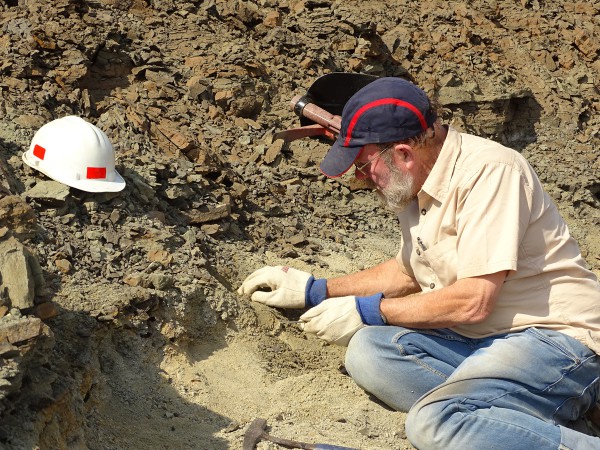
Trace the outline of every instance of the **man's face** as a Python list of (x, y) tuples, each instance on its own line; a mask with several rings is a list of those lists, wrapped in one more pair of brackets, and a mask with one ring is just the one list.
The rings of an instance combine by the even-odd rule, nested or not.
[(364, 147), (359, 156), (355, 162), (355, 178), (366, 181), (369, 187), (375, 190), (382, 203), (393, 211), (397, 213), (405, 209), (408, 204), (415, 198), (414, 189), (414, 178), (412, 174), (408, 172), (403, 172), (394, 165), (393, 148), (387, 148), (382, 151), (375, 145), (370, 144)]
[(404, 173), (387, 161), (383, 161), (390, 172), (390, 176), (387, 186), (381, 189), (377, 189), (376, 192), (382, 203), (396, 213), (402, 212), (415, 197), (414, 190), (414, 177), (409, 173)]

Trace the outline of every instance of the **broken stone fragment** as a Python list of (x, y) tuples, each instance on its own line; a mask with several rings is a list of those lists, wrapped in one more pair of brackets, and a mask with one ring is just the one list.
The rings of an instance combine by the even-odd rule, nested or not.
[(133, 273), (135, 274), (128, 274), (123, 277), (123, 282), (129, 285), (129, 286), (136, 287), (141, 285), (142, 283), (142, 275), (138, 273)]
[(200, 76), (192, 76), (185, 85), (188, 89), (188, 98), (197, 101), (206, 100), (210, 102), (214, 101), (213, 95), (210, 84), (204, 77)]
[(72, 264), (66, 259), (58, 259), (54, 262), (56, 266), (62, 273), (67, 274), (72, 271)]
[(594, 40), (586, 31), (581, 29), (576, 29), (574, 37), (574, 43), (577, 48), (587, 57), (591, 57), (597, 54), (600, 49), (600, 45), (596, 42)]
[(37, 227), (37, 217), (33, 209), (21, 198), (17, 196), (11, 195), (0, 199), (0, 226), (6, 226), (16, 237), (31, 238), (35, 234)]
[(29, 308), (34, 306), (34, 298), (37, 292), (41, 290), (44, 284), (42, 272), (39, 262), (35, 256), (15, 238), (12, 236), (0, 242), (0, 289), (6, 293), (13, 307), (21, 309)]
[(4, 324), (0, 324), (0, 342), (4, 342), (6, 341), (11, 344), (17, 344), (36, 337), (42, 334), (43, 324), (40, 318), (28, 317), (26, 318), (22, 318), (18, 320), (9, 322)]
[(161, 273), (154, 273), (149, 275), (149, 279), (153, 287), (158, 290), (165, 290), (173, 286), (174, 282), (173, 278), (171, 276)]
[(33, 199), (52, 204), (61, 203), (65, 201), (69, 194), (70, 190), (69, 186), (67, 186), (59, 182), (51, 180), (43, 180), (37, 182), (34, 186), (25, 192), (25, 196), (28, 198)]
[(223, 219), (230, 216), (231, 210), (230, 205), (224, 204), (219, 204), (215, 206), (210, 208), (205, 211), (193, 210), (185, 212), (185, 214), (188, 218), (190, 224), (201, 224), (218, 220)]
[(265, 16), (263, 20), (263, 24), (267, 27), (269, 28), (273, 28), (277, 26), (281, 26), (282, 22), (282, 18), (280, 13), (278, 12), (280, 11), (269, 11)]
[(302, 247), (308, 244), (308, 242), (305, 236), (301, 235), (295, 235), (290, 238), (289, 241), (294, 247)]
[(269, 147), (264, 157), (265, 163), (270, 164), (274, 162), (277, 157), (281, 154), (284, 144), (285, 143), (283, 139), (276, 139)]
[(18, 354), (18, 347), (14, 346), (7, 341), (6, 340), (4, 341), (0, 341), (0, 356), (4, 358), (9, 358)]
[(168, 252), (169, 251), (159, 246), (150, 249), (148, 253), (148, 260), (154, 262), (158, 262), (164, 266), (168, 266), (173, 260), (173, 255)]
[(207, 235), (211, 236), (216, 234), (220, 232), (221, 228), (219, 224), (206, 224), (201, 226), (201, 230)]
[(54, 317), (58, 314), (58, 310), (56, 306), (53, 302), (42, 302), (44, 303), (37, 304), (34, 308), (32, 312), (38, 319), (45, 320)]

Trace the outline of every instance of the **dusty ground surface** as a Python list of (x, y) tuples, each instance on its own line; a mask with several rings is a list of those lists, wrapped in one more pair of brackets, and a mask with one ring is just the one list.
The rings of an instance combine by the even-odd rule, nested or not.
[[(310, 442), (323, 442), (365, 449), (411, 448), (403, 429), (404, 413), (391, 411), (369, 398), (342, 372), (344, 350), (305, 335), (291, 322), (301, 314), (254, 305), (234, 292), (245, 276), (265, 264), (288, 264), (324, 278), (351, 272), (385, 260), (396, 253), (399, 233), (394, 217), (348, 177), (333, 181), (321, 177), (316, 166), (328, 147), (310, 138), (285, 145), (271, 140), (273, 133), (299, 123), (287, 104), (294, 95), (303, 93), (318, 76), (335, 70), (411, 78), (442, 103), (445, 120), (462, 130), (494, 138), (526, 154), (563, 213), (591, 269), (600, 274), (599, 89), (600, 1), (479, 1), (391, 1), (269, 0), (153, 1), (9, 0), (0, 2), (0, 269), (3, 275), (0, 302), (0, 448), (13, 449), (238, 449), (251, 420), (264, 417), (273, 435)], [(89, 194), (62, 186), (25, 166), (20, 159), (37, 129), (49, 120), (70, 114), (81, 115), (105, 131), (115, 146), (118, 168), (128, 186), (119, 194)], [(14, 279), (28, 281), (22, 300), (15, 299)], [(278, 448), (262, 442), (259, 449)]]

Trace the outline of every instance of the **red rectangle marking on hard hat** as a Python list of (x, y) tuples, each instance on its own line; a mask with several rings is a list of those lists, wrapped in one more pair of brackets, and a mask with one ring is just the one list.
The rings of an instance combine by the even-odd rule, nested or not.
[(45, 148), (37, 144), (34, 147), (33, 151), (33, 155), (40, 159), (44, 160), (46, 150)]
[(101, 179), (106, 178), (106, 168), (102, 167), (94, 168), (96, 167), (88, 167), (87, 170), (87, 179)]

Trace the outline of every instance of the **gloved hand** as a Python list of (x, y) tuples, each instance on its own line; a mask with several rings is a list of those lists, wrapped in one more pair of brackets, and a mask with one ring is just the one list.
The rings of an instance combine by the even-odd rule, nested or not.
[(343, 346), (347, 346), (351, 338), (358, 330), (366, 325), (386, 325), (379, 311), (379, 304), (384, 295), (379, 293), (368, 297), (359, 297), (351, 296), (330, 298), (323, 301), (300, 316), (301, 328), (306, 332), (313, 333), (318, 337), (330, 343)]
[(315, 334), (318, 337), (330, 343), (343, 346), (347, 346), (351, 338), (357, 330), (365, 326), (356, 308), (356, 298), (353, 296), (346, 296), (327, 299), (300, 316), (301, 328), (306, 332)]
[[(251, 300), (271, 306), (283, 308), (304, 308), (306, 304), (307, 288), (311, 287), (306, 285), (314, 280), (310, 273), (305, 272), (285, 266), (266, 266), (254, 272), (247, 277), (237, 291), (239, 295), (251, 294)], [(261, 291), (260, 288), (268, 288), (272, 291)]]

